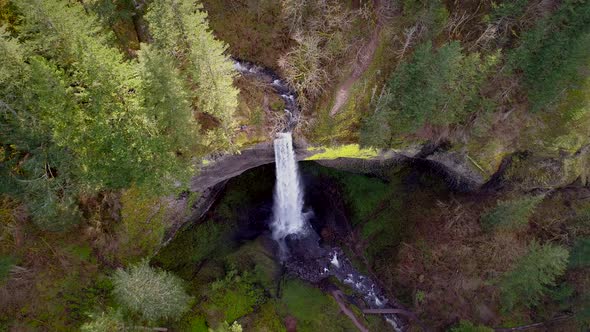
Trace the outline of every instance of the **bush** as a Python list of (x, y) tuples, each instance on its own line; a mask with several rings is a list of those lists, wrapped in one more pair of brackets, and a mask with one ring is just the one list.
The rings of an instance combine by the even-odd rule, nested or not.
[(191, 297), (184, 290), (182, 284), (182, 280), (168, 272), (156, 269), (149, 266), (147, 260), (132, 266), (127, 271), (120, 269), (116, 271), (113, 277), (114, 290), (114, 294), (118, 301), (131, 311), (139, 314), (147, 321), (153, 322), (163, 319), (177, 319), (190, 308)]
[(255, 283), (253, 276), (246, 272), (241, 275), (235, 270), (229, 270), (224, 279), (218, 280), (212, 283), (208, 295), (209, 301), (203, 304), (207, 311), (223, 313), (223, 320), (228, 321), (233, 321), (241, 317), (253, 312), (256, 307), (262, 304), (266, 301), (264, 290)]
[(548, 291), (550, 286), (555, 286), (557, 277), (561, 276), (565, 272), (569, 255), (568, 250), (562, 247), (549, 244), (541, 245), (536, 242), (532, 242), (526, 255), (519, 259), (512, 269), (503, 275), (500, 279), (498, 284), (501, 291), (501, 297), (503, 308), (506, 312), (511, 311), (515, 306), (522, 305), (529, 307), (536, 305), (540, 300)]
[(543, 198), (541, 195), (536, 197), (526, 197), (513, 200), (501, 201), (493, 208), (485, 212), (481, 219), (482, 226), (487, 230), (497, 229), (516, 230), (524, 228), (528, 223), (529, 218)]

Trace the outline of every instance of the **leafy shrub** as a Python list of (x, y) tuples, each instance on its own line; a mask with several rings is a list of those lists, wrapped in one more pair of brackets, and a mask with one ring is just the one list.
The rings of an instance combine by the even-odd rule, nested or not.
[(501, 201), (493, 208), (485, 212), (481, 219), (482, 226), (487, 230), (498, 229), (516, 230), (521, 229), (527, 225), (529, 217), (531, 216), (537, 206), (543, 198), (542, 196), (538, 196), (534, 197), (526, 197), (513, 200)]
[(555, 286), (557, 277), (561, 276), (565, 272), (569, 255), (568, 250), (563, 247), (549, 244), (541, 245), (536, 242), (531, 242), (528, 253), (517, 261), (513, 268), (501, 277), (498, 284), (500, 288), (502, 304), (505, 311), (511, 311), (515, 306), (522, 305), (529, 307), (536, 305), (540, 300), (548, 291), (550, 286)]
[(148, 321), (157, 321), (161, 319), (174, 319), (178, 318), (188, 310), (190, 306), (191, 298), (184, 290), (182, 284), (182, 280), (168, 272), (156, 269), (149, 266), (146, 260), (140, 263), (132, 266), (126, 271), (118, 268), (113, 277), (114, 294), (118, 301), (131, 311), (139, 314)]
[(570, 260), (570, 267), (575, 268), (583, 268), (590, 267), (590, 238), (584, 238), (576, 241), (572, 249)]
[(225, 321), (233, 321), (252, 312), (256, 306), (262, 304), (266, 300), (263, 289), (254, 282), (252, 275), (247, 272), (239, 275), (237, 271), (233, 269), (228, 271), (224, 279), (218, 280), (211, 284), (211, 292), (209, 296), (209, 301), (203, 305), (209, 310), (222, 312)]
[(481, 325), (475, 325), (471, 322), (462, 320), (463, 321), (460, 321), (459, 325), (450, 329), (449, 332), (492, 332), (495, 331), (491, 328)]

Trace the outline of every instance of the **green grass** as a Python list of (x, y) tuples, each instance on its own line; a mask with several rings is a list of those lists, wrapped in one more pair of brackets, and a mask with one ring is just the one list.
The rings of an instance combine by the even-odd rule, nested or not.
[(330, 160), (340, 158), (349, 158), (370, 159), (375, 157), (379, 155), (376, 149), (366, 148), (362, 148), (357, 144), (351, 144), (347, 145), (343, 145), (334, 147), (312, 147), (307, 149), (308, 151), (319, 152), (305, 159), (306, 160)]

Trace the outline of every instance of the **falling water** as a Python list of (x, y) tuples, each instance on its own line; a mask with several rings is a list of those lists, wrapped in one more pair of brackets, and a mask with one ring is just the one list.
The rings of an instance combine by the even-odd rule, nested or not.
[(276, 166), (276, 184), (274, 196), (273, 216), (274, 218), (272, 225), (273, 236), (283, 247), (285, 236), (292, 234), (299, 234), (305, 232), (305, 219), (302, 212), (303, 206), (303, 201), (302, 192), (300, 186), (298, 170), (292, 143), (292, 137), (291, 133), (279, 133), (274, 141), (274, 146)]

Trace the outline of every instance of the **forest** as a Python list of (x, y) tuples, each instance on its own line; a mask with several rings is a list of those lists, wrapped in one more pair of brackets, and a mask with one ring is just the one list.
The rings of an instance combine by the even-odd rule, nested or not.
[(192, 331), (196, 332), (437, 331), (460, 332), (525, 331), (589, 331), (590, 323), (590, 0), (0, 0), (0, 331)]

